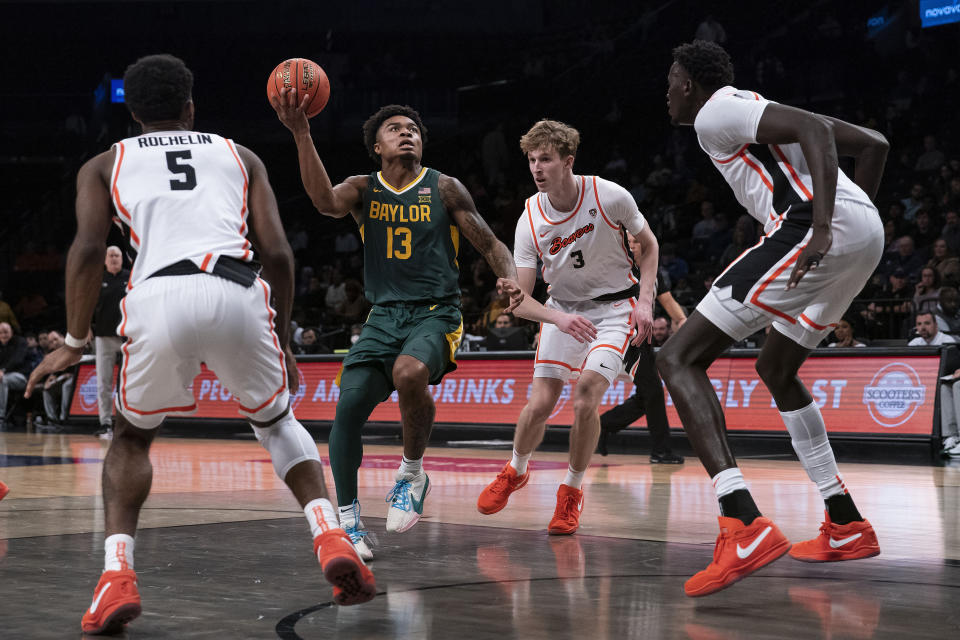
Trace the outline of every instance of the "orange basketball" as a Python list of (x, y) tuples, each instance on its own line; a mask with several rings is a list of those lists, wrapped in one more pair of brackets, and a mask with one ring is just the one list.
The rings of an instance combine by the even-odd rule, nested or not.
[(302, 100), (304, 95), (309, 96), (305, 109), (306, 117), (313, 117), (322, 111), (328, 101), (330, 90), (328, 77), (322, 68), (314, 62), (304, 58), (291, 58), (278, 65), (269, 76), (267, 84), (267, 91), (268, 99), (279, 95), (280, 89), (290, 87), (296, 89), (298, 100)]

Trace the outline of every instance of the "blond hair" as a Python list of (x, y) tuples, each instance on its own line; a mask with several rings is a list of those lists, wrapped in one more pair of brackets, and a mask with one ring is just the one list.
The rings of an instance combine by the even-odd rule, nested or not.
[(533, 125), (527, 133), (520, 138), (520, 147), (523, 153), (526, 154), (544, 147), (553, 147), (563, 159), (568, 156), (575, 156), (580, 140), (580, 134), (576, 129), (562, 122), (546, 119), (542, 119)]

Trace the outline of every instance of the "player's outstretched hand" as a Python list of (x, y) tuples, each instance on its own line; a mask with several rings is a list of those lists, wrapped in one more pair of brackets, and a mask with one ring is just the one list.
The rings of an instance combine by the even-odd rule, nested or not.
[(498, 278), (496, 286), (498, 291), (501, 295), (507, 293), (510, 298), (510, 304), (502, 311), (505, 313), (511, 313), (521, 304), (524, 299), (525, 295), (518, 283), (514, 280), (507, 278)]
[(597, 334), (596, 328), (590, 321), (579, 315), (563, 313), (558, 319), (555, 324), (563, 332), (573, 337), (580, 343), (591, 342), (596, 338)]
[(309, 130), (309, 125), (305, 110), (306, 106), (310, 99), (308, 94), (299, 99), (296, 90), (291, 87), (281, 88), (279, 95), (270, 97), (270, 102), (282, 123), (294, 134)]
[(63, 370), (76, 364), (80, 361), (82, 354), (82, 349), (69, 347), (64, 345), (45, 356), (38, 366), (32, 371), (27, 383), (24, 393), (25, 398), (31, 397), (32, 392), (36, 385), (47, 379), (49, 375)]
[(832, 245), (832, 231), (828, 229), (824, 230), (815, 228), (809, 242), (803, 249), (797, 259), (793, 270), (786, 286), (787, 290), (795, 288), (803, 276), (809, 271), (816, 269), (824, 258)]
[(294, 394), (298, 393), (300, 384), (300, 377), (295, 357), (291, 349), (288, 344), (284, 352), (285, 363), (288, 379), (288, 388), (290, 393)]
[(638, 346), (645, 341), (649, 343), (652, 338), (652, 325), (653, 321), (652, 314), (652, 307), (648, 305), (636, 304), (631, 314), (631, 323), (636, 330), (636, 334), (631, 340), (631, 344)]

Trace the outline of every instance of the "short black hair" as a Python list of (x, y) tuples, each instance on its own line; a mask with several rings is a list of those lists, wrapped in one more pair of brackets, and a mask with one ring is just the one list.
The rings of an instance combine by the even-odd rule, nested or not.
[(124, 74), (124, 98), (129, 110), (142, 122), (149, 122), (179, 119), (184, 106), (191, 98), (193, 82), (193, 75), (182, 60), (170, 54), (158, 54), (142, 57), (128, 67)]
[(399, 115), (405, 116), (413, 120), (419, 129), (422, 142), (427, 143), (427, 131), (418, 112), (408, 105), (391, 104), (382, 107), (375, 113), (367, 119), (362, 128), (364, 143), (369, 155), (379, 165), (381, 161), (380, 157), (374, 150), (377, 133), (382, 123), (392, 117)]
[(734, 71), (732, 62), (727, 52), (719, 45), (713, 42), (702, 40), (695, 41), (678, 46), (672, 51), (674, 60), (687, 71), (691, 78), (706, 90), (713, 91), (727, 85), (732, 85), (734, 78)]

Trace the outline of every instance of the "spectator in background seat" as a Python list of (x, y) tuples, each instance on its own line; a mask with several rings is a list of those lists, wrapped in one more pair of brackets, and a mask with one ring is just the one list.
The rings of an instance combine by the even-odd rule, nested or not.
[(933, 312), (922, 312), (916, 315), (916, 323), (915, 328), (917, 336), (908, 342), (908, 346), (937, 346), (945, 344), (952, 344), (957, 341), (951, 336), (946, 334), (939, 330)]
[(914, 228), (911, 231), (911, 235), (914, 239), (919, 254), (923, 255), (924, 259), (928, 258), (932, 251), (932, 246), (935, 241), (940, 235), (939, 230), (935, 229), (930, 211), (922, 209), (917, 212)]
[(935, 268), (940, 276), (941, 284), (945, 286), (957, 286), (960, 282), (960, 259), (951, 253), (946, 240), (943, 238), (938, 238), (933, 245), (933, 255), (926, 266)]
[(15, 313), (8, 303), (3, 298), (3, 293), (0, 291), (0, 322), (5, 322), (11, 325), (12, 329), (15, 331), (20, 331), (20, 326)]
[(913, 299), (913, 311), (916, 313), (922, 311), (932, 311), (936, 312), (939, 300), (941, 283), (939, 273), (933, 267), (927, 266), (922, 269), (920, 281), (915, 286), (915, 293)]
[(904, 220), (909, 221), (914, 220), (916, 212), (920, 209), (925, 193), (925, 188), (922, 183), (918, 182), (912, 185), (909, 197), (902, 199), (901, 202), (904, 208)]
[(682, 258), (676, 255), (676, 245), (672, 243), (665, 243), (661, 245), (661, 267), (666, 270), (670, 278), (671, 282), (677, 283), (681, 280), (686, 278), (689, 272), (689, 267), (686, 261)]
[(27, 376), (30, 372), (27, 356), (27, 348), (25, 339), (21, 336), (15, 335), (10, 324), (6, 322), (0, 322), (0, 430), (4, 429), (9, 395), (9, 391), (21, 391), (26, 388)]
[(960, 255), (960, 214), (955, 210), (948, 210), (944, 216), (945, 224), (941, 231), (941, 237), (946, 241), (948, 248), (953, 255)]
[(828, 347), (866, 347), (865, 343), (856, 340), (852, 324), (850, 320), (845, 317), (840, 320), (837, 326), (833, 331), (836, 341), (828, 344)]
[(297, 351), (298, 354), (304, 355), (325, 354), (330, 353), (330, 349), (326, 345), (321, 342), (319, 331), (314, 328), (305, 328), (301, 335), (301, 343)]
[(940, 291), (939, 301), (935, 316), (937, 325), (940, 330), (951, 334), (960, 334), (960, 294), (955, 287), (942, 287)]
[(915, 165), (915, 171), (922, 173), (932, 173), (940, 169), (941, 165), (946, 161), (946, 157), (943, 152), (937, 149), (937, 144), (935, 136), (931, 135), (925, 135), (923, 141), (924, 152), (918, 158)]
[(917, 277), (924, 263), (923, 259), (916, 253), (914, 240), (910, 235), (905, 235), (898, 239), (896, 254), (886, 253), (881, 266), (881, 270), (885, 275), (889, 276), (899, 269), (901, 269), (905, 272), (908, 279), (913, 279)]

